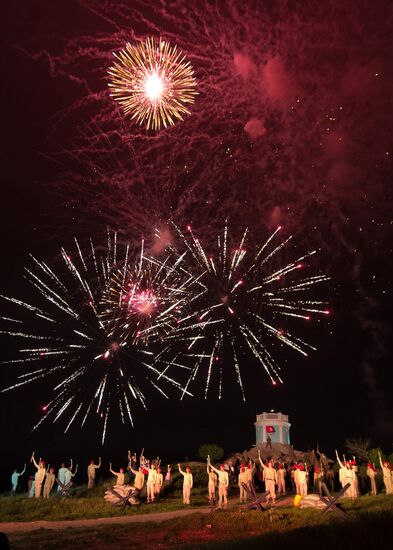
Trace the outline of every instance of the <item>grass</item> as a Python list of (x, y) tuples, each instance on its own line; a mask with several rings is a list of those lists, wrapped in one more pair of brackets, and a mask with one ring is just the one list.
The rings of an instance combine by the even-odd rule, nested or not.
[[(383, 550), (391, 548), (390, 527), (393, 523), (393, 497), (382, 495), (376, 497), (363, 497), (353, 502), (344, 502), (343, 507), (348, 511), (348, 521), (343, 521), (333, 514), (321, 515), (319, 511), (309, 509), (281, 508), (270, 513), (266, 512), (262, 514), (256, 511), (244, 512), (234, 505), (229, 510), (207, 515), (197, 514), (179, 518), (157, 524), (148, 522), (144, 523), (120, 525), (110, 525), (85, 529), (70, 528), (57, 531), (39, 530), (27, 533), (15, 533), (9, 536), (13, 549), (36, 548), (49, 549), (59, 547), (65, 550), (87, 547), (92, 550), (119, 549), (131, 547), (147, 550), (162, 548), (186, 548), (194, 550), (227, 549), (261, 549), (266, 550), (282, 548), (289, 550), (301, 548), (345, 550), (368, 548), (377, 548)], [(156, 507), (167, 505), (159, 502)]]
[[(105, 502), (102, 496), (98, 497), (85, 497), (66, 499), (55, 496), (49, 499), (42, 499), (38, 500), (15, 496), (13, 497), (2, 497), (0, 500), (0, 522), (49, 520), (53, 521), (83, 519), (93, 519), (97, 518), (151, 513), (172, 511), (184, 509), (184, 506), (180, 497), (166, 499), (162, 501), (149, 504), (144, 503), (137, 507), (127, 507), (124, 511)], [(208, 503), (202, 496), (197, 496), (193, 498), (192, 507), (204, 506)]]
[(393, 522), (393, 497), (379, 496), (381, 497), (362, 497), (356, 501), (344, 503), (343, 507), (348, 511), (348, 520), (344, 521), (332, 514), (322, 516), (319, 511), (310, 509), (280, 508), (271, 513), (244, 512), (235, 507), (229, 510), (208, 515), (196, 514), (160, 523), (147, 523), (96, 527), (89, 529), (66, 529), (58, 531), (39, 530), (28, 533), (15, 533), (9, 536), (13, 549), (36, 548), (50, 549), (57, 547), (67, 550), (86, 547), (90, 550), (118, 549), (132, 547), (148, 550), (159, 547), (166, 549), (172, 548), (196, 550), (225, 549), (254, 549), (273, 550), (278, 548), (295, 549), (342, 550), (373, 548), (383, 550), (391, 548), (390, 526)]

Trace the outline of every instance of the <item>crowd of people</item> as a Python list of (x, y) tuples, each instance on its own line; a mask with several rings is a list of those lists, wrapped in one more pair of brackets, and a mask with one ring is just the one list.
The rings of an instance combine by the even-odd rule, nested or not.
[[(321, 495), (324, 483), (331, 493), (335, 490), (335, 470), (331, 465), (327, 466), (322, 460), (312, 465), (300, 462), (289, 464), (281, 460), (270, 459), (264, 462), (258, 450), (258, 461), (227, 461), (218, 467), (214, 466), (209, 455), (206, 461), (207, 487), (208, 498), (213, 503), (217, 502), (219, 508), (226, 508), (228, 501), (228, 491), (231, 484), (238, 486), (240, 503), (247, 501), (247, 489), (250, 482), (267, 493), (267, 500), (275, 503), (277, 496), (284, 496), (289, 492), (304, 497), (311, 491)], [(115, 486), (131, 485), (140, 495), (146, 485), (146, 498), (148, 503), (158, 500), (165, 484), (170, 485), (173, 479), (172, 467), (168, 464), (164, 474), (159, 457), (149, 460), (141, 453), (138, 460), (136, 453), (128, 452), (128, 464), (126, 469), (121, 467), (116, 472), (109, 463), (109, 472), (116, 477)], [(72, 458), (68, 466), (62, 463), (56, 477), (54, 468), (47, 464), (41, 458), (37, 461), (33, 451), (30, 461), (36, 469), (35, 476), (30, 476), (28, 483), (28, 497), (47, 498), (52, 494), (56, 483), (56, 491), (61, 494), (71, 488), (74, 476), (78, 473), (78, 465), (74, 468)], [(351, 460), (341, 459), (336, 450), (336, 456), (338, 467), (338, 480), (342, 487), (348, 485), (345, 496), (354, 499), (360, 496), (359, 479), (359, 469), (355, 456)], [(379, 469), (369, 461), (366, 471), (369, 493), (373, 495), (377, 494), (376, 477), (381, 474), (386, 494), (393, 494), (393, 470), (391, 464), (379, 455)], [(188, 465), (183, 469), (179, 462), (178, 471), (183, 479), (183, 504), (190, 505), (194, 480), (192, 470)], [(88, 491), (94, 487), (97, 471), (102, 465), (100, 457), (97, 464), (93, 459), (88, 465), (86, 472)], [(17, 493), (20, 477), (26, 473), (26, 464), (21, 472), (15, 470), (11, 478), (12, 492)]]

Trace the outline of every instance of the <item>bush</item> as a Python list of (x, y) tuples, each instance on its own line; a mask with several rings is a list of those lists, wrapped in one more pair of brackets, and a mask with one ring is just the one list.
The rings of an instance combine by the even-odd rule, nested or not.
[(355, 456), (359, 460), (357, 461), (367, 462), (369, 454), (371, 442), (369, 439), (355, 438), (350, 439), (346, 439), (345, 444), (346, 449), (350, 452), (350, 454)]
[(380, 467), (379, 454), (378, 455), (379, 451), (383, 460), (384, 458), (384, 454), (380, 448), (374, 448), (369, 451), (369, 457), (371, 462), (374, 463), (375, 467), (379, 468)]
[(224, 450), (220, 447), (218, 445), (212, 444), (204, 444), (199, 447), (198, 451), (198, 455), (202, 460), (206, 460), (206, 459), (209, 454), (212, 461), (212, 462), (219, 461), (224, 455)]

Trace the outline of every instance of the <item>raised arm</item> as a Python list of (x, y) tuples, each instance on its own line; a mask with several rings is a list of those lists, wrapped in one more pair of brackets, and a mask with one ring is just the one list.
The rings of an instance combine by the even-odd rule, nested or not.
[(184, 476), (185, 474), (186, 473), (182, 471), (180, 464), (178, 464), (178, 469), (180, 473)]
[(20, 476), (24, 474), (26, 470), (26, 464), (24, 464), (24, 468), (23, 468), (22, 472), (19, 473)]
[(382, 468), (383, 471), (384, 467), (380, 451), (378, 451), (378, 454), (381, 468)]
[(72, 470), (73, 466), (73, 460), (71, 457), (70, 461), (70, 465), (69, 469)]
[(208, 457), (209, 461), (209, 465), (212, 469), (212, 470), (218, 474), (220, 473), (220, 470), (214, 467), (210, 461), (210, 456)]
[(78, 470), (78, 465), (77, 463), (74, 473), (72, 475), (73, 478), (76, 474)]
[(263, 462), (260, 455), (260, 450), (258, 450), (258, 458), (261, 465), (264, 470), (266, 467)]
[(209, 459), (207, 459), (207, 461), (206, 468), (208, 476), (210, 474), (210, 470), (209, 467), (210, 469)]
[(337, 450), (335, 450), (336, 454), (336, 457), (339, 464), (341, 468), (344, 468), (344, 466), (341, 461), (338, 454)]
[(31, 458), (31, 462), (33, 462), (34, 466), (38, 469), (39, 469), (39, 465), (36, 461), (35, 458), (34, 454), (35, 456), (35, 452), (33, 452)]
[(135, 476), (137, 474), (138, 472), (138, 471), (133, 469), (131, 465), (130, 464), (129, 469)]
[(120, 474), (119, 473), (114, 471), (112, 468), (112, 464), (110, 462), (110, 469), (109, 467), (110, 473), (111, 473), (116, 476)]
[(101, 457), (99, 457), (99, 461), (98, 465), (95, 465), (95, 469), (96, 467), (97, 469), (101, 467)]

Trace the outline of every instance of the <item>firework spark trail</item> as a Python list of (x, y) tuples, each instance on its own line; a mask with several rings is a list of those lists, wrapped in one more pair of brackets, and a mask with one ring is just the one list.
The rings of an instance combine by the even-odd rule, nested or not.
[[(279, 233), (278, 229), (261, 245), (255, 247), (247, 241), (248, 229), (244, 232), (237, 246), (226, 224), (221, 235), (214, 241), (217, 245), (214, 251), (205, 249), (200, 239), (196, 237), (190, 226), (186, 235), (175, 226), (182, 246), (186, 248), (192, 261), (191, 269), (204, 289), (193, 302), (194, 314), (184, 319), (176, 335), (178, 340), (182, 333), (192, 342), (183, 355), (182, 361), (190, 366), (185, 386), (187, 389), (198, 374), (206, 373), (204, 395), (206, 399), (213, 384), (217, 387), (219, 400), (224, 394), (223, 378), (231, 379), (234, 372), (244, 400), (245, 392), (240, 367), (252, 359), (262, 366), (273, 384), (282, 383), (279, 364), (274, 356), (279, 347), (291, 349), (305, 356), (316, 348), (297, 336), (292, 335), (286, 328), (288, 317), (310, 320), (310, 314), (329, 315), (326, 302), (312, 297), (312, 288), (330, 279), (324, 275), (312, 275), (297, 282), (295, 277), (316, 252), (312, 251), (277, 268), (276, 260), (282, 261), (282, 250), (291, 241), (292, 237), (286, 238), (279, 244), (275, 242)], [(246, 347), (252, 355), (243, 352)], [(191, 352), (191, 346), (197, 348)]]
[[(6, 359), (3, 363), (23, 367), (26, 362), (39, 361), (39, 368), (19, 375), (16, 382), (0, 391), (5, 392), (48, 377), (52, 382), (53, 398), (41, 409), (45, 413), (34, 429), (49, 417), (54, 422), (67, 417), (66, 433), (79, 417), (83, 426), (89, 416), (95, 414), (103, 420), (102, 442), (105, 442), (109, 417), (119, 412), (123, 423), (126, 415), (133, 426), (132, 402), (137, 401), (146, 409), (146, 396), (141, 386), (146, 385), (168, 398), (168, 393), (161, 388), (162, 383), (179, 391), (182, 396), (191, 394), (188, 389), (169, 375), (167, 365), (171, 363), (172, 371), (182, 365), (171, 360), (172, 348), (165, 343), (165, 336), (178, 330), (178, 321), (184, 316), (183, 309), (192, 302), (194, 279), (183, 266), (184, 255), (165, 257), (163, 261), (145, 256), (143, 252), (131, 258), (129, 246), (120, 252), (116, 236), (108, 235), (106, 251), (97, 252), (90, 240), (91, 254), (85, 255), (79, 242), (75, 239), (76, 254), (72, 255), (63, 248), (61, 252), (62, 263), (55, 268), (34, 258), (36, 270), (26, 269), (28, 282), (38, 291), (39, 307), (15, 298), (0, 296), (21, 311), (22, 330), (1, 330), (2, 334), (24, 342), (28, 338), (31, 345), (17, 349), (24, 359)], [(130, 279), (136, 287), (132, 296), (140, 296), (136, 306), (127, 299)], [(2, 322), (15, 324), (15, 319), (3, 317)], [(157, 358), (162, 359), (163, 371)], [(155, 297), (152, 305), (150, 295)]]

